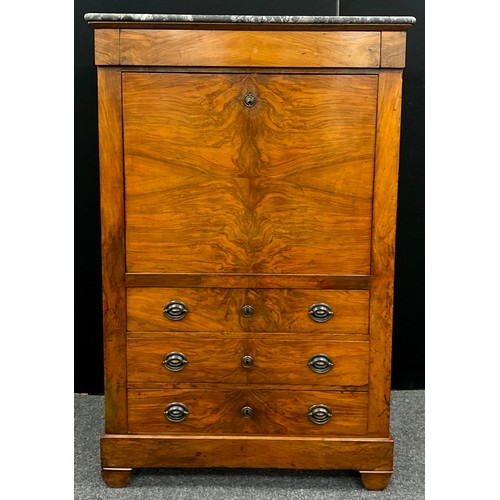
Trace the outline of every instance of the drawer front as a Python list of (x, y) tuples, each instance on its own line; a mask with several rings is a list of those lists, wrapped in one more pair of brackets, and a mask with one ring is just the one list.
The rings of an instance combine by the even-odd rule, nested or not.
[[(209, 332), (232, 331), (254, 332), (368, 334), (369, 290), (340, 290), (244, 289), (184, 288), (127, 288), (127, 327), (128, 331), (147, 332), (159, 331), (182, 332), (193, 332), (200, 331)], [(173, 301), (182, 302), (188, 311), (182, 319), (169, 319), (165, 316), (164, 307)], [(327, 321), (321, 322), (323, 313), (327, 305), (332, 312)], [(318, 305), (317, 320), (312, 319), (310, 312), (314, 305)], [(249, 317), (245, 317), (243, 309), (247, 304), (253, 308)]]
[(240, 66), (244, 67), (261, 66), (290, 67), (366, 67), (377, 68), (380, 63), (380, 33), (374, 31), (366, 32), (293, 32), (279, 31), (265, 32), (261, 31), (199, 30), (195, 31), (183, 30), (156, 30), (122, 29), (120, 33), (120, 63), (125, 65), (172, 66)]
[(244, 334), (227, 335), (203, 334), (193, 332), (188, 334), (171, 334), (166, 339), (129, 338), (127, 351), (129, 387), (135, 385), (142, 387), (146, 385), (181, 383), (205, 383), (280, 384), (326, 386), (364, 386), (368, 384), (368, 341), (343, 341), (325, 340), (319, 335), (306, 338), (271, 334), (249, 337)]
[[(310, 391), (221, 389), (215, 390), (193, 389), (179, 390), (128, 390), (128, 420), (130, 433), (158, 433), (162, 434), (183, 433), (218, 434), (342, 435), (362, 435), (366, 434), (367, 412), (367, 392), (344, 392)], [(316, 423), (311, 420), (322, 421), (330, 411), (331, 415), (325, 423)], [(169, 421), (165, 413), (173, 418), (185, 418), (180, 421)], [(188, 411), (186, 416), (181, 409)]]
[[(132, 331), (237, 331), (241, 329), (239, 324), (241, 307), (245, 305), (242, 290), (236, 289), (220, 289), (206, 288), (200, 289), (178, 288), (127, 288), (127, 330)], [(173, 302), (182, 302), (186, 307), (188, 311), (185, 317), (176, 320), (168, 319), (164, 312), (165, 306)]]

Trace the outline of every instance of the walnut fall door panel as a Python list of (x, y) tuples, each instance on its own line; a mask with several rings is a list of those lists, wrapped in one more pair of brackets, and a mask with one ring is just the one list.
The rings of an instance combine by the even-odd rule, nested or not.
[(125, 168), (126, 263), (128, 272), (192, 273), (369, 274), (373, 176), (378, 76), (374, 75), (302, 75), (123, 73), (123, 113)]

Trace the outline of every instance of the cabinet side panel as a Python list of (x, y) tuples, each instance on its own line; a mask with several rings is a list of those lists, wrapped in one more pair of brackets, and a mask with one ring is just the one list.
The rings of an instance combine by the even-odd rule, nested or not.
[(372, 253), (371, 261), (372, 277), (372, 287), (370, 305), (370, 346), (368, 435), (389, 436), (392, 331), (395, 239), (400, 125), (402, 72), (381, 72), (379, 79), (379, 99), (377, 121), (377, 132), (373, 208)]
[(126, 432), (127, 427), (126, 360), (126, 323), (124, 274), (125, 270), (124, 243), (123, 151), (122, 144), (121, 81), (121, 72), (116, 68), (98, 68), (99, 145), (101, 204), (102, 274), (104, 338), (105, 390), (105, 427), (107, 433)]

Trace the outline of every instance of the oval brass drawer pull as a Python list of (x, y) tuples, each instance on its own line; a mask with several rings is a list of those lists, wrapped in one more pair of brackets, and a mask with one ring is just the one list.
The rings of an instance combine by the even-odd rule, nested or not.
[(163, 312), (166, 317), (171, 320), (175, 321), (182, 320), (186, 316), (189, 310), (184, 302), (173, 300), (164, 306)]
[(187, 406), (182, 403), (176, 402), (171, 403), (165, 408), (164, 413), (165, 418), (174, 423), (180, 422), (186, 419), (189, 413)]
[(188, 362), (187, 357), (183, 353), (179, 352), (170, 352), (164, 356), (163, 361), (163, 366), (167, 369), (174, 372), (181, 371), (185, 367)]
[(308, 416), (311, 421), (312, 422), (319, 425), (326, 424), (333, 417), (333, 413), (331, 409), (326, 405), (322, 404), (318, 404), (310, 407), (308, 412)]
[(330, 371), (334, 365), (333, 361), (331, 359), (328, 355), (324, 354), (315, 354), (309, 359), (308, 364), (309, 368), (314, 372), (320, 374), (326, 373)]
[(320, 323), (328, 321), (334, 314), (334, 312), (328, 304), (324, 303), (315, 303), (310, 306), (309, 311), (309, 316), (315, 321)]

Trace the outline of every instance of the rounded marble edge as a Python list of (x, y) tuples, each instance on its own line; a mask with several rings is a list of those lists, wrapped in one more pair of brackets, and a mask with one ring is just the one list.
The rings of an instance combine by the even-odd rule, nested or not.
[(195, 14), (191, 15), (187, 14), (144, 14), (122, 13), (86, 13), (83, 18), (88, 22), (97, 21), (120, 22), (164, 22), (181, 23), (185, 22), (206, 23), (252, 23), (261, 24), (272, 23), (313, 24), (414, 24), (416, 20), (415, 17), (409, 16), (268, 16), (246, 15), (207, 15)]

